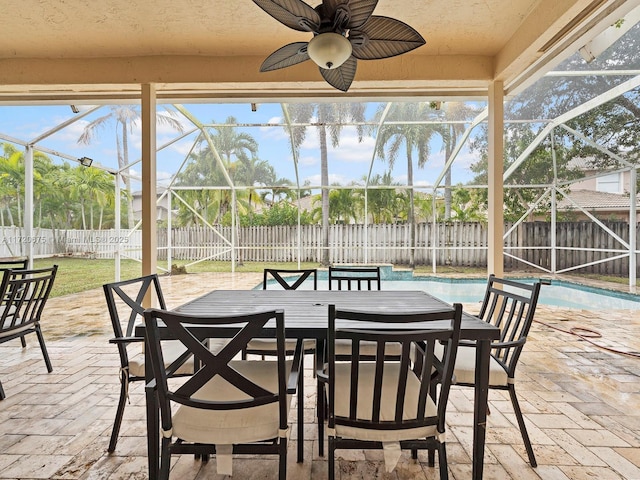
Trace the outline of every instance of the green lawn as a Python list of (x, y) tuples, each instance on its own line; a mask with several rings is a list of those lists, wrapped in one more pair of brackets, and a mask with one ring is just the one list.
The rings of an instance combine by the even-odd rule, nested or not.
[[(39, 259), (34, 260), (34, 268), (43, 268), (55, 264), (59, 265), (57, 277), (54, 283), (51, 295), (53, 297), (65, 295), (100, 287), (104, 284), (115, 280), (115, 262), (111, 259), (98, 259), (63, 257)], [(230, 262), (212, 261), (206, 261), (185, 268), (188, 273), (215, 272), (231, 272), (231, 266)], [(236, 267), (236, 272), (262, 272), (264, 268), (297, 268), (297, 264), (289, 263), (276, 263), (248, 262)], [(141, 263), (130, 260), (122, 260), (121, 265), (121, 279), (134, 278), (141, 275)], [(303, 263), (300, 268), (317, 268), (319, 264)], [(174, 264), (183, 265), (187, 262), (178, 262)], [(164, 268), (166, 263), (158, 262)], [(159, 270), (159, 274), (165, 273)]]

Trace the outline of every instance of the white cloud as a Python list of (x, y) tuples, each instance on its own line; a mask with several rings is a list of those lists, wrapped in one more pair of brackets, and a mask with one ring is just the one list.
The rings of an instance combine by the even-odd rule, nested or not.
[[(352, 181), (343, 175), (339, 174), (329, 174), (329, 184), (336, 184), (345, 185)], [(319, 174), (317, 175), (312, 175), (304, 178), (303, 183), (307, 181), (313, 186), (317, 186), (321, 185), (321, 175)]]
[(362, 142), (359, 142), (355, 128), (348, 127), (344, 129), (346, 134), (341, 136), (339, 147), (334, 148), (330, 144), (328, 154), (330, 159), (342, 161), (350, 163), (371, 163), (373, 152), (375, 145), (375, 140), (372, 136), (363, 138)]
[(317, 157), (309, 155), (303, 155), (305, 156), (300, 156), (298, 159), (299, 165), (304, 166), (310, 166), (319, 165), (321, 160)]

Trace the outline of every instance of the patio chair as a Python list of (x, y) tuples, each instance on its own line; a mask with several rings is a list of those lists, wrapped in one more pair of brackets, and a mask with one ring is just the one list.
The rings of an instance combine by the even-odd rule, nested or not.
[[(298, 342), (293, 359), (285, 359), (284, 314), (282, 310), (232, 316), (192, 316), (153, 309), (145, 310), (145, 320), (160, 412), (161, 434), (160, 479), (168, 479), (172, 454), (192, 453), (206, 458), (215, 453), (218, 474), (232, 475), (232, 454), (270, 454), (279, 456), (279, 479), (286, 480), (288, 423), (291, 395), (295, 392), (302, 366), (302, 341)], [(196, 372), (185, 380), (169, 378), (165, 369), (165, 343), (159, 339), (167, 336), (178, 339), (190, 353), (198, 359)], [(278, 361), (246, 360), (233, 360), (253, 337), (259, 336), (267, 322), (275, 322)], [(234, 327), (239, 331), (216, 355), (202, 344), (203, 338), (215, 338), (217, 330), (224, 337)]]
[[(336, 309), (334, 305), (329, 305), (328, 350), (328, 463), (329, 479), (333, 480), (335, 475), (335, 451), (339, 449), (383, 449), (387, 473), (394, 469), (403, 449), (411, 450), (412, 458), (417, 458), (417, 449), (438, 450), (440, 479), (448, 478), (445, 436), (445, 416), (460, 332), (462, 306), (457, 304), (452, 308), (438, 311), (398, 314), (385, 314)], [(353, 354), (348, 362), (337, 361), (334, 345), (338, 339), (352, 343)], [(376, 360), (363, 359), (359, 354), (359, 344), (364, 341), (376, 343)], [(401, 357), (391, 361), (384, 353), (388, 342), (401, 345)], [(441, 343), (446, 345), (442, 363), (435, 361), (434, 348)], [(433, 321), (440, 321), (437, 329), (424, 325)], [(402, 328), (391, 328), (392, 324), (402, 324)], [(370, 326), (379, 322), (380, 330)], [(416, 327), (406, 327), (414, 322)]]
[[(120, 371), (119, 375), (121, 385), (119, 401), (108, 448), (108, 452), (113, 452), (116, 446), (126, 403), (129, 397), (129, 383), (145, 381), (145, 374), (144, 337), (133, 336), (135, 324), (142, 321), (144, 309), (143, 301), (146, 296), (152, 294), (156, 296), (159, 308), (166, 309), (165, 301), (162, 292), (158, 276), (154, 274), (128, 280), (104, 284), (103, 288), (109, 314), (112, 324), (114, 337), (108, 342), (117, 345), (120, 361)], [(185, 350), (179, 342), (169, 340), (165, 354), (167, 365), (185, 354)], [(179, 375), (193, 374), (193, 361), (182, 364), (174, 374)]]
[(329, 266), (329, 290), (381, 290), (381, 272), (379, 266)]
[[(307, 281), (313, 286), (313, 290), (317, 290), (317, 269), (264, 269), (262, 286), (263, 290), (267, 290), (271, 276), (278, 286), (285, 290), (296, 290)], [(276, 355), (276, 341), (272, 339), (256, 338), (248, 343), (246, 350), (242, 352), (245, 360), (247, 354), (255, 354), (264, 357), (270, 355)], [(315, 340), (305, 340), (303, 353), (315, 353)], [(292, 355), (296, 345), (296, 340), (286, 340), (286, 347), (287, 355)]]
[[(35, 333), (38, 339), (47, 370), (50, 374), (53, 370), (40, 325), (42, 313), (47, 301), (56, 276), (58, 265), (47, 268), (28, 270), (4, 270), (0, 287), (0, 344), (20, 337), (22, 348), (26, 347), (25, 336), (31, 333)], [(7, 398), (0, 382), (0, 400)]]
[[(28, 259), (19, 259), (15, 258), (13, 259), (4, 260), (0, 261), (0, 272), (10, 269), (15, 271), (22, 270), (26, 270), (28, 267)], [(26, 343), (24, 342), (24, 338), (21, 338), (23, 347), (26, 347)], [(20, 274), (19, 277), (24, 277), (24, 274)]]
[[(530, 284), (499, 278), (493, 274), (489, 276), (483, 302), (477, 317), (500, 328), (500, 339), (492, 343), (489, 378), (489, 389), (508, 390), (517, 421), (525, 446), (531, 466), (536, 468), (537, 464), (515, 391), (515, 371), (535, 314), (541, 283), (537, 282)], [(475, 386), (475, 363), (476, 353), (474, 344), (462, 341), (459, 348), (454, 372), (456, 385)]]
[(0, 271), (9, 269), (16, 270), (24, 270), (28, 268), (28, 259), (16, 259), (0, 260)]

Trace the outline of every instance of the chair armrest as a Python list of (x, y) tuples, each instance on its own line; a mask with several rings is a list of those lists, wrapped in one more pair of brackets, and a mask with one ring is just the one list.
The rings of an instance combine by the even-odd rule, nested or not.
[(118, 338), (113, 338), (109, 339), (109, 343), (114, 344), (124, 343), (125, 344), (131, 343), (144, 342), (144, 337), (116, 337)]
[[(492, 342), (490, 346), (491, 349), (498, 348), (505, 348), (518, 346), (522, 345), (526, 342), (525, 338), (518, 340), (514, 341), (500, 342)], [(472, 347), (476, 347), (477, 345), (476, 341), (470, 340), (460, 340), (457, 346)]]
[(490, 346), (492, 348), (490, 349), (501, 348), (507, 348), (520, 346), (525, 344), (527, 338), (523, 338), (515, 341), (499, 342), (492, 342)]
[(287, 388), (287, 393), (292, 394), (296, 393), (299, 379), (299, 377), (303, 372), (303, 354), (302, 356), (303, 348), (303, 339), (298, 339), (295, 349), (291, 371), (288, 379)]

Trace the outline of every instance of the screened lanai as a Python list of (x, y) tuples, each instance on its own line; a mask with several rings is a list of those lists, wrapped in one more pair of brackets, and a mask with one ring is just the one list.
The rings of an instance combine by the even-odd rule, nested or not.
[[(571, 199), (575, 183), (619, 175), (618, 195), (636, 199), (638, 154), (624, 130), (615, 135), (595, 129), (588, 116), (596, 110), (602, 122), (616, 114), (635, 118), (639, 86), (637, 2), (571, 2), (560, 7), (549, 2), (515, 2), (502, 14), (519, 20), (502, 37), (487, 28), (491, 15), (462, 4), (457, 26), (442, 13), (442, 27), (431, 24), (406, 2), (406, 21), (431, 32), (430, 40), (441, 48), (387, 60), (386, 67), (363, 64), (349, 93), (338, 96), (301, 67), (260, 77), (230, 67), (234, 55), (246, 65), (249, 47), (260, 53), (289, 36), (246, 6), (251, 25), (279, 35), (262, 48), (240, 39), (226, 54), (208, 52), (212, 64), (228, 66), (226, 75), (205, 67), (213, 82), (191, 68), (205, 59), (189, 57), (186, 43), (167, 48), (165, 40), (140, 45), (148, 50), (129, 64), (116, 42), (101, 55), (64, 48), (62, 57), (41, 64), (35, 46), (23, 45), (17, 58), (5, 58), (0, 101), (4, 119), (14, 123), (16, 109), (51, 108), (53, 119), (35, 135), (2, 128), (2, 140), (24, 149), (28, 165), (31, 152), (41, 151), (60, 163), (86, 157), (115, 177), (116, 200), (128, 189), (130, 202), (115, 202), (113, 216), (127, 221), (114, 222), (107, 248), (115, 258), (132, 257), (141, 260), (143, 273), (169, 267), (180, 255), (190, 262), (222, 257), (232, 263), (250, 258), (256, 247), (240, 234), (249, 211), (260, 215), (281, 201), (297, 208), (286, 246), (260, 241), (260, 250), (284, 253), (290, 261), (370, 263), (429, 264), (435, 273), (446, 262), (482, 262), (490, 272), (501, 273), (506, 262), (555, 274), (625, 260), (630, 289), (635, 289), (637, 261), (636, 201), (628, 201), (627, 227), (608, 225), (607, 218)], [(131, 139), (140, 145), (125, 162), (117, 162), (117, 152), (92, 151), (90, 142), (69, 152), (60, 151), (56, 139), (74, 134), (77, 141), (87, 126), (120, 107), (140, 107), (141, 118)], [(582, 212), (607, 240), (606, 245), (572, 245), (558, 241), (556, 223)], [(228, 154), (220, 144), (229, 133), (261, 140), (256, 153)], [(185, 226), (206, 230), (209, 249), (158, 233)], [(38, 228), (34, 189), (24, 189), (25, 237)], [(244, 169), (270, 165), (274, 177), (239, 175), (243, 155), (250, 157)], [(485, 230), (461, 241), (452, 225), (473, 222)], [(339, 202), (341, 192), (349, 198), (352, 212), (331, 213), (329, 199)], [(383, 215), (375, 200), (385, 192), (398, 204)], [(534, 225), (528, 241), (511, 239), (527, 220)], [(477, 47), (461, 25), (484, 32)], [(157, 54), (163, 47), (178, 68), (170, 70)], [(216, 10), (238, 29), (238, 22), (222, 3)], [(402, 143), (411, 129), (420, 132), (410, 150)], [(381, 224), (388, 230), (383, 242), (370, 239)], [(534, 220), (551, 224), (542, 241)], [(585, 253), (564, 263), (557, 259), (567, 251)], [(582, 169), (566, 164), (569, 158), (590, 160)], [(86, 67), (92, 54), (104, 75)], [(381, 1), (377, 13), (391, 13), (392, 5)], [(172, 129), (161, 119), (168, 115), (181, 127)], [(218, 215), (220, 202), (226, 202), (227, 220)], [(35, 254), (38, 244), (24, 245), (29, 258)], [(445, 38), (439, 29), (448, 27), (458, 34)], [(522, 207), (508, 209), (503, 200), (503, 196)], [(37, 67), (48, 67), (51, 76), (44, 78)], [(459, 259), (463, 253), (476, 252), (481, 256)], [(213, 172), (202, 173), (206, 161)], [(330, 134), (340, 129), (335, 144)], [(133, 215), (139, 200), (139, 219)], [(42, 20), (28, 14), (34, 24)]]

